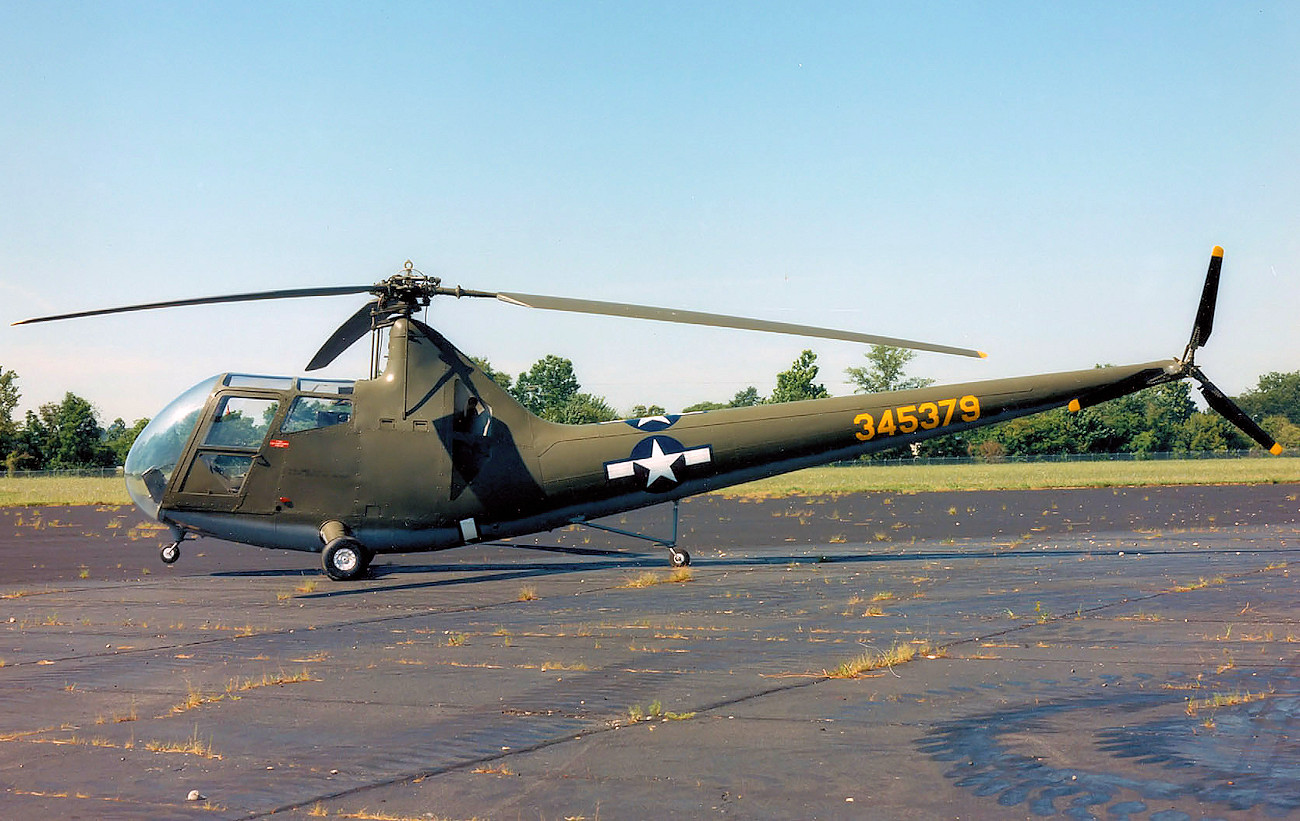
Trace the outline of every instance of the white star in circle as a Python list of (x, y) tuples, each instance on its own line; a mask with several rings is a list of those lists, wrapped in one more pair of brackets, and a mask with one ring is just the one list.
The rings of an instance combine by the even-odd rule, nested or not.
[(643, 428), (648, 424), (656, 422), (662, 423), (665, 426), (671, 426), (672, 422), (666, 415), (658, 415), (656, 416), (649, 416), (640, 418), (637, 423), (637, 427)]
[(678, 480), (673, 471), (673, 467), (684, 455), (680, 452), (665, 455), (657, 439), (652, 442), (652, 454), (645, 458), (634, 460), (635, 464), (645, 468), (649, 471), (646, 483), (647, 488), (654, 484), (659, 478), (664, 478), (675, 484)]

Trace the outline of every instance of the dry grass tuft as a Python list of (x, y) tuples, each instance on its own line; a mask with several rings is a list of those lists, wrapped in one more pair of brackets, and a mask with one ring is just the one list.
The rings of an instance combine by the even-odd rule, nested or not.
[(1176, 592), (1188, 592), (1206, 588), (1212, 585), (1221, 585), (1226, 583), (1226, 579), (1221, 576), (1217, 576), (1207, 581), (1204, 577), (1200, 577), (1197, 581), (1181, 585), (1175, 585), (1172, 589)]
[(145, 742), (144, 746), (146, 750), (162, 753), (195, 755), (203, 758), (221, 760), (221, 756), (213, 752), (211, 742), (200, 738), (196, 727), (192, 735), (184, 740), (176, 742), (152, 741)]
[(646, 709), (638, 705), (629, 706), (628, 713), (629, 719), (631, 723), (656, 720), (669, 721), (677, 721), (688, 720), (696, 716), (695, 712), (680, 713), (663, 710), (662, 702), (655, 700)]
[(665, 574), (653, 571), (646, 571), (630, 579), (618, 587), (626, 589), (636, 589), (649, 587), (661, 584), (671, 584), (688, 582), (694, 580), (694, 572), (688, 568), (677, 568)]
[(1187, 715), (1194, 716), (1204, 709), (1216, 710), (1223, 707), (1238, 705), (1262, 700), (1268, 697), (1273, 693), (1264, 693), (1252, 694), (1248, 692), (1237, 691), (1232, 693), (1213, 693), (1209, 698), (1199, 699), (1192, 698), (1188, 700), (1186, 711)]
[(929, 658), (939, 658), (947, 655), (930, 641), (903, 643), (897, 642), (885, 651), (869, 650), (852, 659), (842, 663), (832, 670), (824, 671), (825, 675), (831, 678), (855, 678), (866, 672), (897, 666), (913, 660), (918, 656)]

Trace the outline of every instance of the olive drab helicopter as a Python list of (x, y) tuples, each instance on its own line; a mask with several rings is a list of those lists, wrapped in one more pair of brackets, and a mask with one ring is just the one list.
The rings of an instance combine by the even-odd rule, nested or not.
[[(129, 495), (145, 514), (170, 528), (171, 542), (160, 549), (163, 562), (176, 562), (183, 540), (207, 536), (265, 547), (320, 553), (325, 574), (338, 581), (363, 576), (375, 554), (438, 550), (580, 524), (650, 541), (668, 550), (672, 566), (689, 565), (689, 554), (677, 546), (676, 501), (702, 492), (1066, 406), (1075, 411), (1161, 384), (1190, 377), (1198, 382), (1207, 403), (1272, 453), (1282, 452), (1276, 442), (1206, 378), (1193, 359), (1211, 333), (1223, 251), (1214, 248), (1189, 343), (1178, 359), (899, 391), (576, 425), (554, 424), (530, 413), (439, 332), (414, 316), (436, 297), (485, 298), (523, 307), (801, 335), (980, 357), (979, 351), (844, 331), (696, 312), (577, 299), (448, 287), (406, 265), (403, 271), (374, 285), (293, 289), (170, 301), (36, 318), (18, 324), (171, 307), (302, 297), (371, 294), (372, 298), (335, 331), (305, 369), (317, 371), (368, 334), (372, 336), (371, 377), (351, 381), (225, 373), (200, 382), (163, 409), (139, 435), (124, 465)], [(663, 502), (673, 502), (672, 536), (662, 538), (613, 528), (591, 520)]]

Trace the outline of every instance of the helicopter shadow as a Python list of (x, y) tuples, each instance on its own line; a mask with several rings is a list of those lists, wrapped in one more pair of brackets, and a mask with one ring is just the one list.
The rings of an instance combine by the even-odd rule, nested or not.
[(382, 581), (388, 578), (419, 574), (459, 574), (453, 577), (394, 584), (369, 585), (363, 588), (354, 587), (301, 595), (301, 599), (330, 598), (363, 594), (389, 592), (540, 578), (569, 574), (652, 567), (663, 563), (658, 553), (633, 553), (624, 551), (566, 547), (561, 545), (509, 545), (497, 543), (486, 543), (492, 546), (538, 551), (584, 557), (587, 561), (559, 563), (551, 561), (406, 564), (371, 566), (369, 578), (373, 581)]
[[(574, 556), (588, 560), (569, 562), (531, 561), (490, 561), (471, 563), (442, 563), (372, 565), (368, 580), (381, 583), (305, 594), (295, 597), (301, 599), (316, 599), (539, 578), (622, 569), (631, 570), (662, 567), (664, 563), (660, 552), (634, 552), (550, 545), (512, 545), (500, 543), (486, 543), (491, 546)], [(1119, 556), (1135, 552), (1130, 547), (1041, 550), (916, 550), (897, 553), (776, 553), (768, 555), (726, 556), (694, 559), (690, 567), (695, 569), (752, 569), (799, 564), (873, 565), (890, 563), (969, 560), (1017, 561), (1033, 559)], [(1201, 557), (1218, 554), (1277, 553), (1276, 549), (1264, 550), (1233, 548), (1199, 550), (1194, 554), (1178, 549), (1145, 549), (1140, 552), (1147, 556), (1188, 556)], [(211, 574), (226, 577), (304, 576), (302, 570), (268, 570), (264, 571), (231, 571)], [(458, 574), (451, 578), (425, 579), (393, 584), (382, 583), (399, 577), (428, 574)]]

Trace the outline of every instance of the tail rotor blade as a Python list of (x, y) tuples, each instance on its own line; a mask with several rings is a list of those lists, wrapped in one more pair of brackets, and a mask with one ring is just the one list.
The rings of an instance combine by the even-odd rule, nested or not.
[(1200, 383), (1200, 389), (1208, 405), (1237, 427), (1244, 433), (1274, 455), (1280, 455), (1284, 449), (1225, 394), (1198, 371), (1193, 374)]
[(1207, 342), (1212, 331), (1224, 250), (1219, 246), (1214, 246), (1191, 336), (1188, 345), (1188, 356)]

